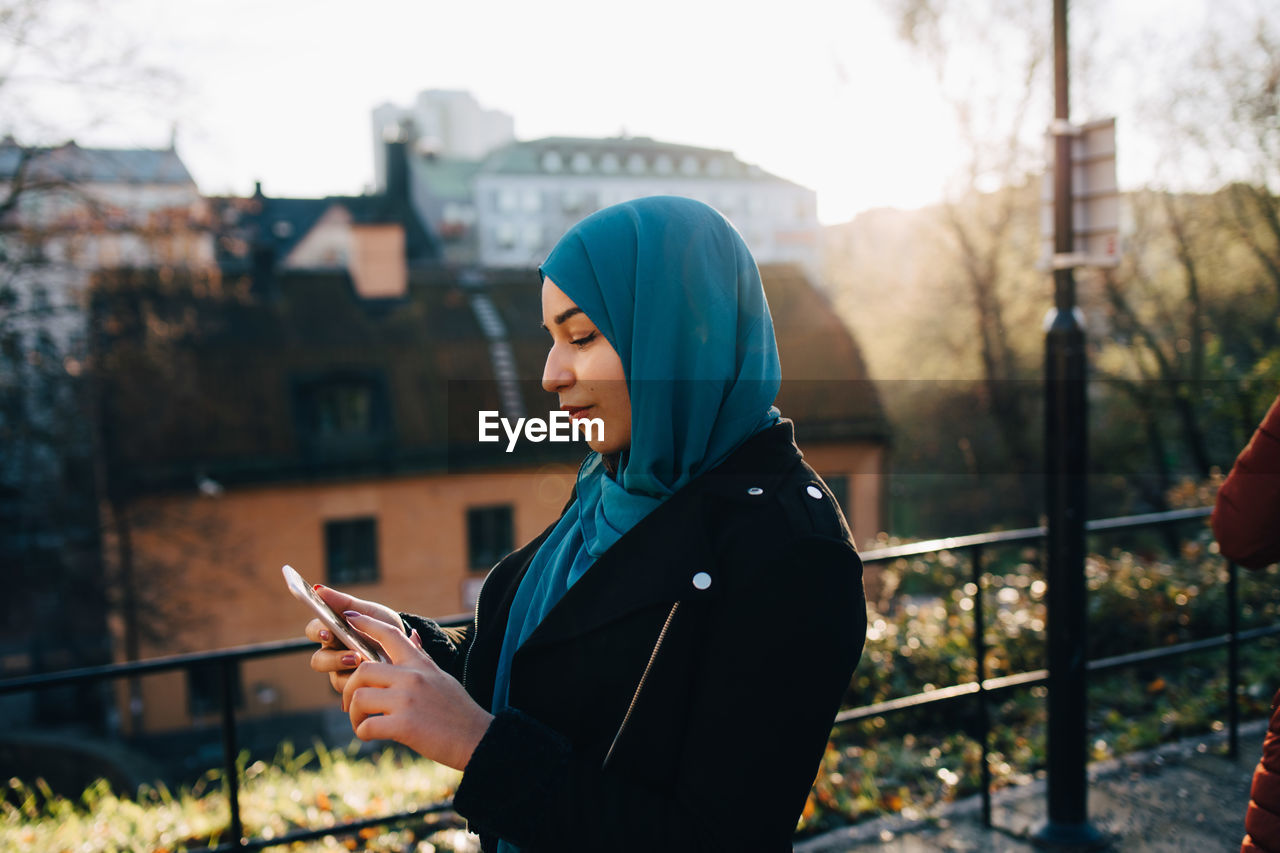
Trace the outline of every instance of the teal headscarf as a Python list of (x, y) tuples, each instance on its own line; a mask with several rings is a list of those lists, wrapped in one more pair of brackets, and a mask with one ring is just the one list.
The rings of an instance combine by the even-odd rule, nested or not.
[(756, 263), (738, 232), (718, 211), (703, 203), (686, 198), (659, 196), (621, 203), (596, 212), (567, 231), (540, 268), (541, 277), (552, 280), (589, 318), (617, 352), (624, 369), (631, 405), (631, 442), (611, 477), (599, 453), (590, 452), (578, 471), (576, 498), (536, 553), (513, 601), (495, 680), (494, 713), (507, 706), (511, 661), (515, 652), (575, 581), (636, 523), (696, 476), (715, 467), (751, 435), (778, 422), (781, 413), (772, 405), (782, 377), (773, 328)]

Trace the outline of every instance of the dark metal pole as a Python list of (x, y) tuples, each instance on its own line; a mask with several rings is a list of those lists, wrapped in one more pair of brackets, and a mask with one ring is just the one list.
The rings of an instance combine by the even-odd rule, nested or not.
[[(1102, 835), (1088, 823), (1086, 756), (1086, 621), (1084, 573), (1087, 453), (1086, 370), (1085, 335), (1075, 299), (1074, 272), (1069, 263), (1057, 258), (1053, 266), (1054, 304), (1046, 323), (1045, 390), (1045, 430), (1048, 598), (1048, 823), (1037, 832), (1034, 840), (1041, 845), (1088, 847), (1101, 843)], [(1073, 253), (1072, 189), (1072, 130), (1070, 126), (1066, 0), (1054, 0), (1053, 16), (1055, 87), (1055, 256), (1068, 256)]]
[(990, 730), (989, 698), (985, 689), (986, 672), (985, 661), (986, 656), (983, 571), (982, 564), (983, 548), (976, 545), (971, 551), (971, 581), (976, 589), (974, 596), (974, 637), (973, 646), (976, 662), (976, 678), (978, 686), (979, 722), (979, 733), (981, 749), (982, 807), (982, 820), (984, 828), (991, 828), (991, 777), (989, 752)]
[(221, 704), (224, 754), (224, 768), (229, 802), (230, 828), (233, 843), (240, 845), (244, 843), (244, 836), (239, 799), (238, 752), (235, 713), (235, 679), (237, 663), (234, 659), (228, 658), (222, 662), (220, 669), (221, 681)]
[(1238, 759), (1239, 751), (1239, 611), (1238, 569), (1234, 561), (1228, 561), (1228, 593), (1227, 597), (1229, 642), (1228, 647), (1228, 675), (1227, 706), (1229, 735), (1228, 754), (1231, 759)]

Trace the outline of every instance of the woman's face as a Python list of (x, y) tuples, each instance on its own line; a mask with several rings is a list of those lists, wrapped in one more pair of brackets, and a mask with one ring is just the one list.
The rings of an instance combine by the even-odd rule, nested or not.
[(541, 297), (543, 326), (551, 335), (552, 343), (545, 365), (542, 385), (546, 391), (558, 394), (560, 407), (574, 418), (599, 418), (604, 422), (603, 439), (597, 439), (598, 433), (588, 430), (588, 446), (604, 455), (617, 453), (630, 447), (631, 412), (623, 365), (616, 352), (590, 319), (547, 277), (543, 284)]

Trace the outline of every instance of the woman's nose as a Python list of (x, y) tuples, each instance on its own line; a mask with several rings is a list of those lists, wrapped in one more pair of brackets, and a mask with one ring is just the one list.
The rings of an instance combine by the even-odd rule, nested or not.
[(559, 392), (573, 383), (574, 379), (573, 374), (567, 363), (557, 352), (557, 347), (553, 346), (548, 354), (542, 379), (542, 386), (545, 391), (552, 393)]

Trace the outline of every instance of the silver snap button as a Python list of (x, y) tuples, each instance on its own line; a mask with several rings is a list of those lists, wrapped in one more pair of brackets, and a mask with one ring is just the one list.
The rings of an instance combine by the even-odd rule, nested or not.
[(757, 496), (763, 494), (763, 489), (759, 487), (750, 487), (747, 491), (748, 495)]
[(805, 490), (809, 496), (814, 499), (823, 499), (823, 494), (821, 489), (814, 485), (808, 485)]
[(696, 589), (703, 590), (708, 589), (712, 582), (711, 576), (705, 572), (698, 572), (693, 576), (692, 581), (693, 585)]

